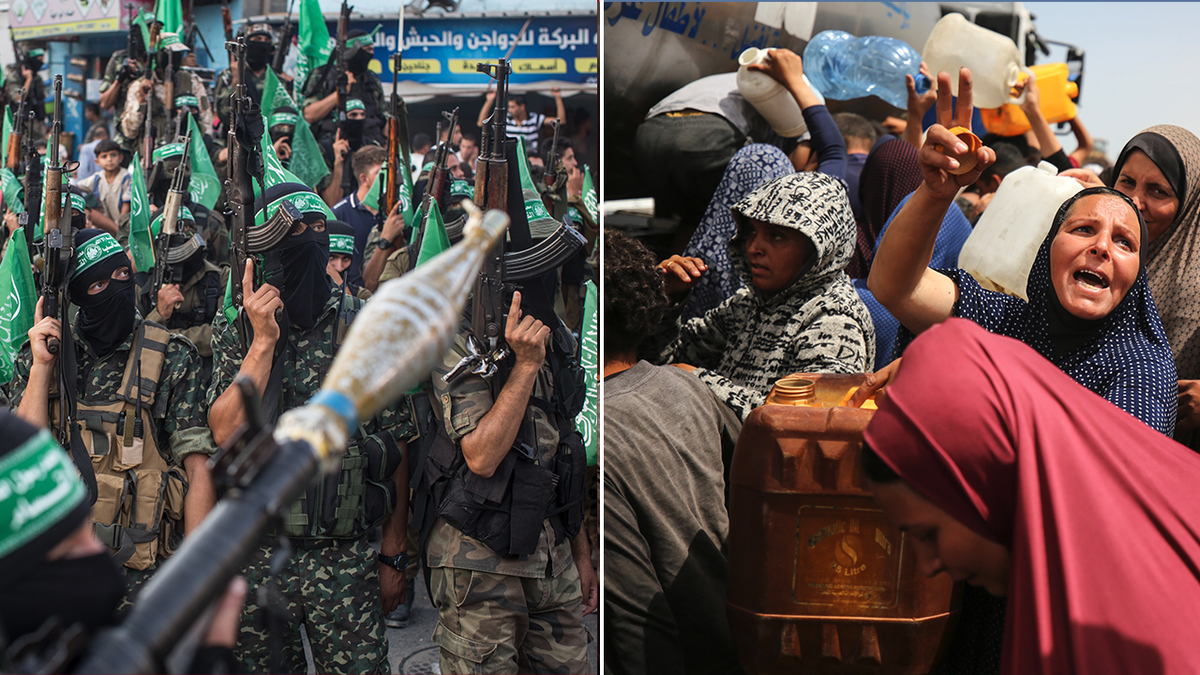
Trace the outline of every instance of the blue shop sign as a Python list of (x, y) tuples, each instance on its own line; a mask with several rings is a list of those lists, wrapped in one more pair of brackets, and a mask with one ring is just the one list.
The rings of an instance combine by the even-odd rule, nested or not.
[[(428, 84), (485, 84), (487, 76), (476, 71), (476, 64), (504, 57), (515, 43), (511, 58), (513, 70), (510, 81), (517, 84), (553, 80), (591, 84), (598, 83), (598, 55), (599, 49), (598, 18), (594, 16), (541, 16), (533, 18), (525, 33), (518, 37), (527, 17), (427, 19), (406, 18), (401, 79)], [(398, 24), (397, 20), (377, 21), (351, 21), (350, 27), (370, 31), (382, 23), (382, 29), (375, 36), (375, 58), (370, 65), (384, 83), (393, 81), (390, 56), (396, 51)], [(336, 24), (330, 27), (331, 36), (336, 33)]]

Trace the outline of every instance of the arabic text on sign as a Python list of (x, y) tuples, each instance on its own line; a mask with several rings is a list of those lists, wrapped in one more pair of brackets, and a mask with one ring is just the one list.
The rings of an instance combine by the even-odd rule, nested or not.
[(574, 61), (575, 71), (579, 73), (598, 73), (598, 59), (594, 57), (590, 58), (576, 58)]
[(512, 64), (513, 72), (517, 74), (568, 73), (565, 59), (550, 58), (548, 59), (513, 59)]
[(402, 62), (401, 73), (422, 74), (439, 74), (442, 72), (441, 67), (441, 62), (436, 59), (407, 59)]

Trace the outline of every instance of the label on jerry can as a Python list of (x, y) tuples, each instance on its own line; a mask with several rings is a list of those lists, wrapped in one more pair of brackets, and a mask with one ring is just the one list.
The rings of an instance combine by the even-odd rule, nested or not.
[(900, 532), (889, 523), (881, 510), (873, 508), (855, 508), (815, 505), (806, 505), (799, 508), (796, 555), (794, 565), (793, 599), (797, 604), (823, 608), (822, 615), (832, 608), (847, 616), (854, 615), (854, 609), (894, 609), (899, 601), (898, 583), (904, 543)]

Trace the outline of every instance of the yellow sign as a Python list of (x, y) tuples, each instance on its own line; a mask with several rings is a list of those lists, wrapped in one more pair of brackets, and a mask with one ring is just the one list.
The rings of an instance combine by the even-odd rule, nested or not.
[(12, 29), (12, 39), (17, 40), (22, 40), (42, 38), (70, 34), (104, 32), (119, 31), (120, 17), (112, 17), (103, 19), (79, 21), (75, 22)]
[[(479, 71), (476, 70), (476, 60), (457, 59), (452, 59), (448, 61), (449, 71), (454, 74), (475, 74)], [(407, 62), (404, 66), (406, 68)]]
[(575, 71), (579, 73), (598, 73), (598, 59), (594, 57), (590, 58), (574, 58)]
[(518, 75), (547, 74), (567, 74), (567, 65), (565, 59), (555, 58), (531, 58), (529, 59), (512, 59), (512, 73)]
[(441, 62), (436, 59), (405, 59), (402, 63), (401, 72), (408, 74), (441, 74)]

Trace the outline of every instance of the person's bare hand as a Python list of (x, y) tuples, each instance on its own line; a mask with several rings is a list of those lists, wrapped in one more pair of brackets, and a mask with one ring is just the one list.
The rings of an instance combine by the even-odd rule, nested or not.
[(254, 342), (262, 341), (263, 345), (273, 348), (280, 335), (280, 328), (275, 319), (275, 311), (284, 306), (278, 289), (270, 284), (264, 284), (254, 291), (254, 264), (252, 260), (247, 260), (243, 278), (243, 288), (245, 293), (244, 308), (250, 320), (254, 335)]
[(348, 87), (354, 85), (357, 81), (356, 77), (355, 77), (354, 73), (347, 70), (345, 73), (347, 79)]
[(401, 204), (399, 199), (385, 221), (381, 233), (381, 237), (392, 242), (394, 246), (399, 246), (405, 224), (401, 208)]
[(340, 129), (338, 129), (335, 135), (335, 139), (333, 146), (334, 156), (337, 162), (343, 162), (345, 158), (350, 152), (350, 146), (349, 141), (341, 137)]
[(1096, 173), (1090, 170), (1082, 168), (1073, 168), (1061, 172), (1057, 175), (1065, 177), (1073, 178), (1085, 188), (1094, 187), (1102, 187), (1104, 184)]
[(1200, 380), (1179, 380), (1178, 385), (1178, 408), (1176, 428), (1186, 430), (1200, 428)]
[(506, 324), (505, 340), (513, 351), (518, 365), (524, 364), (540, 368), (545, 358), (546, 342), (551, 332), (550, 328), (531, 315), (523, 316), (520, 309), (521, 297), (520, 291), (515, 291)]
[(556, 86), (550, 88), (550, 92), (553, 98), (557, 98), (561, 97), (561, 88)]
[[(987, 146), (982, 146), (975, 152), (976, 165), (968, 172), (956, 175), (950, 172), (959, 168), (959, 160), (950, 155), (964, 156), (969, 147), (949, 131), (952, 127), (970, 128), (973, 111), (972, 81), (969, 70), (964, 67), (959, 72), (959, 93), (956, 106), (952, 99), (949, 74), (943, 72), (938, 74), (937, 99), (937, 122), (926, 131), (926, 139), (918, 154), (918, 161), (925, 187), (936, 197), (949, 201), (953, 200), (960, 188), (976, 181), (982, 172), (996, 160), (995, 152)], [(938, 150), (938, 146), (945, 148), (945, 152)]]
[(584, 175), (581, 169), (577, 166), (568, 171), (567, 189), (568, 199), (582, 195), (582, 191), (584, 179)]
[(236, 645), (241, 615), (248, 584), (243, 577), (238, 576), (232, 579), (220, 599), (205, 638), (204, 645), (232, 648)]
[(856, 391), (847, 404), (851, 407), (861, 407), (873, 394), (879, 401), (885, 394), (884, 389), (894, 378), (899, 369), (902, 359), (898, 358), (885, 366), (875, 373), (867, 374), (865, 381)]
[(980, 217), (984, 212), (990, 203), (995, 193), (991, 192), (980, 196), (972, 206), (975, 218)]
[(708, 269), (706, 264), (699, 258), (674, 255), (658, 264), (657, 268), (664, 274), (664, 290), (671, 302), (676, 302), (684, 295), (690, 291)]
[(586, 616), (597, 609), (599, 602), (599, 581), (595, 570), (592, 566), (590, 560), (577, 558), (575, 562), (579, 574), (583, 601), (582, 610), (582, 615)]
[(34, 365), (45, 366), (52, 366), (58, 357), (49, 352), (47, 341), (52, 338), (61, 339), (61, 324), (58, 318), (43, 316), (43, 304), (44, 298), (39, 298), (35, 308), (35, 319), (33, 327), (27, 333), (30, 341)]
[(277, 156), (281, 160), (288, 160), (291, 155), (291, 149), (287, 142), (287, 138), (281, 138), (272, 143)]
[(157, 303), (156, 308), (159, 314), (166, 320), (170, 318), (177, 307), (184, 301), (184, 297), (181, 292), (178, 284), (164, 284), (157, 294)]
[(767, 51), (767, 57), (763, 62), (747, 66), (747, 69), (765, 73), (789, 89), (794, 91), (804, 84), (803, 79), (803, 64), (801, 56), (786, 48), (772, 48)]
[(493, 102), (497, 93), (492, 89), (489, 83), (488, 88), (485, 94), (485, 100), (489, 103)]
[(926, 76), (932, 84), (924, 94), (917, 94), (915, 79), (910, 75), (906, 75), (906, 86), (908, 94), (907, 102), (908, 118), (910, 122), (915, 120), (919, 124), (928, 110), (937, 102), (937, 81), (929, 72), (927, 64), (922, 60), (918, 73)]
[(1027, 117), (1035, 114), (1040, 115), (1040, 91), (1035, 81), (1037, 77), (1031, 73), (1028, 78), (1023, 81), (1019, 82), (1012, 87), (1011, 95), (1015, 98), (1020, 97), (1023, 92), (1025, 95), (1025, 99), (1020, 105), (1021, 110), (1026, 113)]
[(17, 214), (10, 210), (6, 210), (4, 215), (5, 225), (10, 236), (15, 233), (20, 226), (19, 222), (19, 218)]
[(380, 564), (379, 572), (383, 605), (383, 611), (385, 615), (393, 611), (405, 600), (407, 580), (404, 573), (386, 565)]
[(881, 123), (887, 132), (897, 137), (901, 137), (907, 128), (908, 123), (907, 120), (888, 115)]

